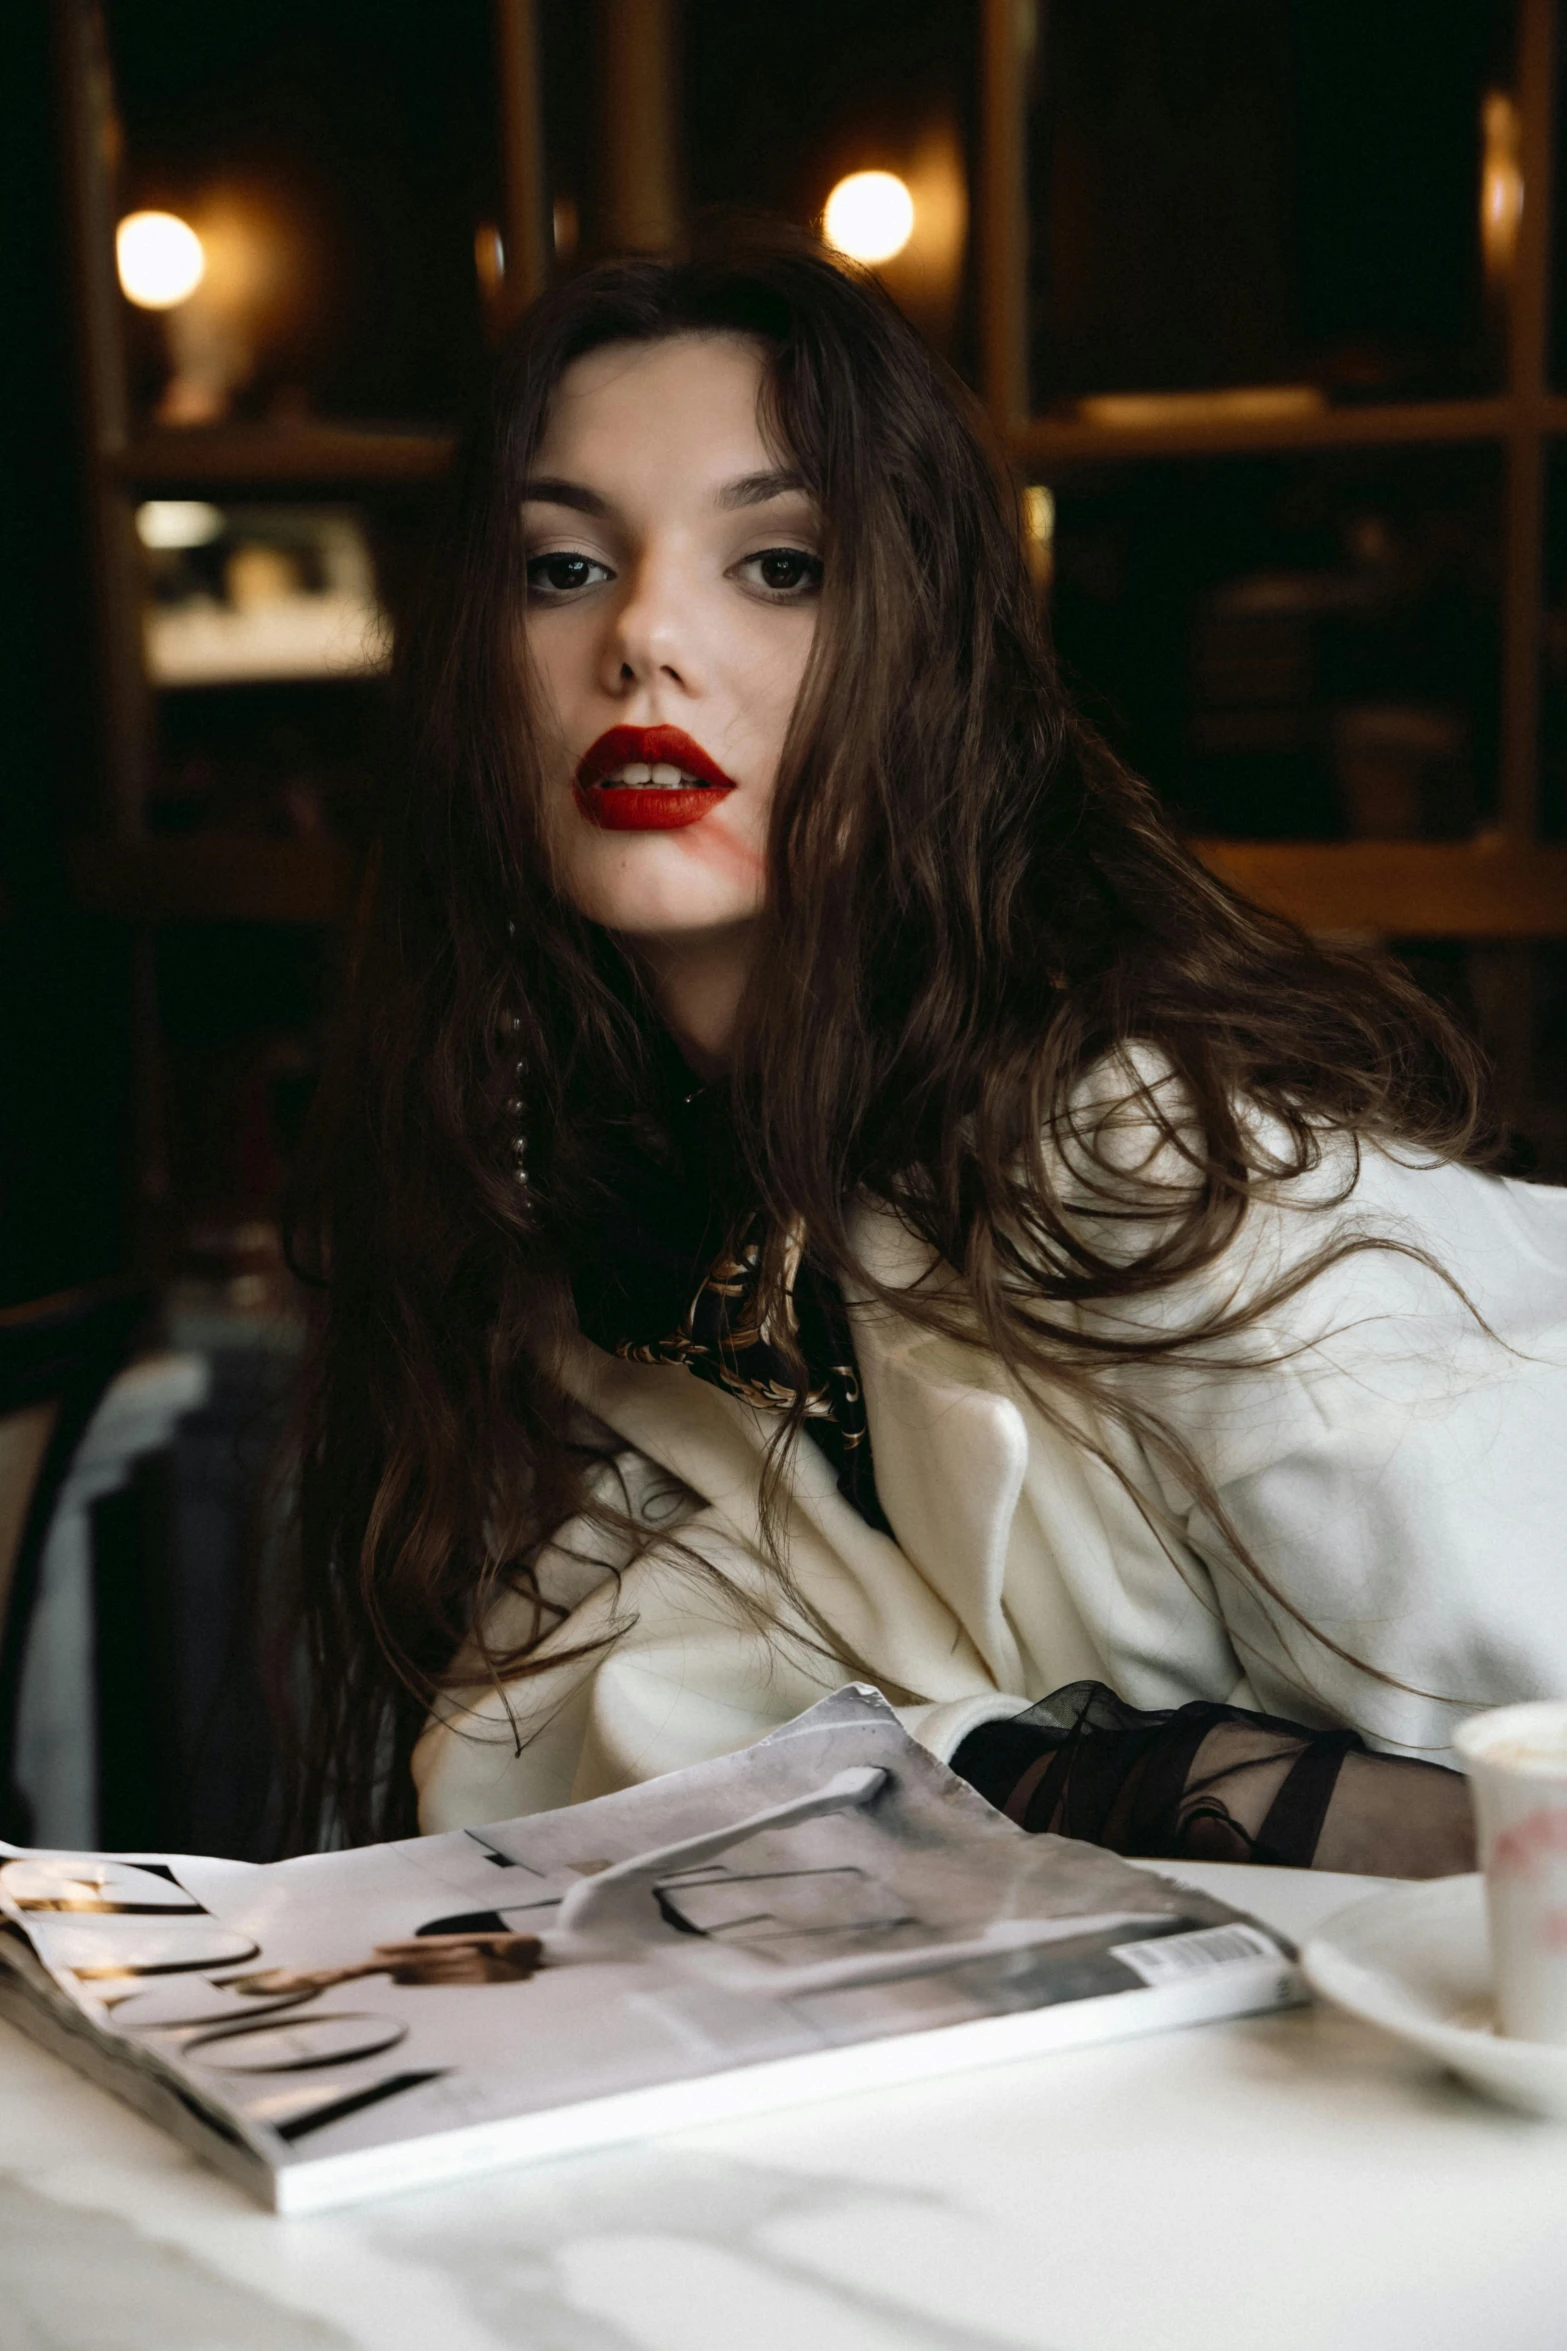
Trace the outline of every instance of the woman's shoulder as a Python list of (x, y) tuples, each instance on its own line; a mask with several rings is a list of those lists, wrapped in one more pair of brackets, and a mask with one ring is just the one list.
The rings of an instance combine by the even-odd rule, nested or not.
[[(1213, 1143), (1189, 1088), (1169, 1054), (1157, 1045), (1133, 1038), (1110, 1049), (1083, 1072), (1045, 1136), (1052, 1178), (1065, 1221), (1097, 1257), (1123, 1268), (1157, 1252), (1209, 1194), (1231, 1190), (1225, 1246), (1211, 1259), (1199, 1286), (1208, 1298), (1276, 1283), (1310, 1260), (1337, 1258), (1348, 1268), (1342, 1282), (1372, 1305), (1385, 1293), (1464, 1292), (1485, 1318), (1518, 1327), (1567, 1318), (1567, 1189), (1519, 1182), (1385, 1135), (1367, 1134), (1242, 1098), (1228, 1105), (1245, 1165), (1227, 1171), (1213, 1164)], [(1185, 1285), (1176, 1282), (1166, 1303), (1182, 1320), (1192, 1307)]]
[[(1272, 1297), (1288, 1330), (1313, 1331), (1344, 1316), (1464, 1312), (1467, 1297), (1494, 1330), (1567, 1324), (1567, 1190), (1510, 1180), (1417, 1146), (1238, 1097), (1228, 1102), (1228, 1136), (1210, 1134), (1191, 1088), (1171, 1054), (1156, 1042), (1132, 1036), (1101, 1053), (1081, 1071), (1047, 1119), (1029, 1189), (1038, 1194), (1029, 1221), (1078, 1299), (1078, 1317), (1163, 1334), (1227, 1324)], [(857, 1221), (862, 1260), (883, 1292), (961, 1286), (960, 1279), (886, 1203), (869, 1203)]]
[(1049, 1119), (1043, 1139), (1045, 1183), (1067, 1223), (1094, 1251), (1121, 1265), (1158, 1248), (1191, 1219), (1203, 1217), (1241, 1246), (1270, 1218), (1282, 1214), (1288, 1223), (1345, 1208), (1361, 1190), (1369, 1139), (1319, 1120), (1299, 1119), (1239, 1093), (1205, 1108), (1170, 1054), (1158, 1044), (1132, 1037), (1111, 1047), (1083, 1070)]
[[(1521, 1182), (1393, 1135), (1359, 1130), (1316, 1113), (1289, 1115), (1286, 1107), (1237, 1092), (1224, 1104), (1242, 1163), (1234, 1172), (1251, 1205), (1298, 1212), (1397, 1210), (1440, 1219), (1516, 1220), (1546, 1236), (1567, 1230), (1567, 1189)], [(1216, 1145), (1185, 1077), (1165, 1047), (1134, 1037), (1111, 1046), (1081, 1073), (1046, 1126), (1045, 1144), (1061, 1194), (1081, 1210), (1179, 1210), (1205, 1181), (1214, 1181)]]

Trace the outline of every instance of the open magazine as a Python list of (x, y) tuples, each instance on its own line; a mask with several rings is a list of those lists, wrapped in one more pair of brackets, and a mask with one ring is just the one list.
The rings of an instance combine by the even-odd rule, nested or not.
[(85, 1856), (0, 1847), (0, 2013), (143, 2110), (275, 2209), (301, 2211), (563, 2150), (824, 2094), (1287, 2003), (1301, 1996), (1289, 1944), (1221, 1903), (1081, 1843), (1022, 1833), (914, 1742), (876, 1692), (853, 1687), (828, 1698), (751, 1749), (570, 1808), (497, 1826), (265, 1865), (175, 1856)]

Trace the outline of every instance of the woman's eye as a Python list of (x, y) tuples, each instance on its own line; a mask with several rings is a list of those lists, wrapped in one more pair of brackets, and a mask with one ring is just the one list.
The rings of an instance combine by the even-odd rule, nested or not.
[(815, 595), (822, 585), (823, 567), (822, 559), (801, 549), (784, 547), (764, 550), (747, 557), (737, 568), (750, 585), (760, 588), (771, 599), (781, 601), (802, 601)]
[(579, 554), (563, 552), (539, 555), (529, 559), (526, 565), (526, 575), (530, 600), (546, 603), (566, 599), (612, 576), (607, 566)]

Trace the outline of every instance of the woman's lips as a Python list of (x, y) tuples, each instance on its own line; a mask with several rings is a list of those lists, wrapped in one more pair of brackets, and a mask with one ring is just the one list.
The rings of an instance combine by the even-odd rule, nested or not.
[[(621, 831), (680, 829), (702, 820), (736, 785), (695, 741), (678, 728), (667, 726), (644, 728), (622, 725), (606, 731), (582, 756), (574, 782), (575, 802), (585, 819), (601, 829)], [(679, 783), (651, 778), (624, 779), (626, 769), (675, 770), (682, 779)]]

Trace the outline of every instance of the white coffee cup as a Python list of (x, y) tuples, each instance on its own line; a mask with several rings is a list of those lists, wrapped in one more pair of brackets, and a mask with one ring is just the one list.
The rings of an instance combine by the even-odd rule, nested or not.
[(1472, 1783), (1490, 1923), (1495, 1997), (1499, 2029), (1508, 2036), (1542, 2043), (1567, 2044), (1567, 1701), (1537, 1701), (1497, 1709), (1476, 1716), (1459, 1728), (1453, 1744)]

